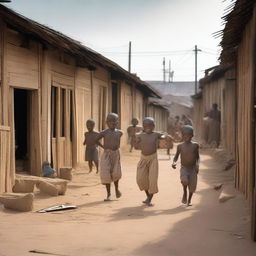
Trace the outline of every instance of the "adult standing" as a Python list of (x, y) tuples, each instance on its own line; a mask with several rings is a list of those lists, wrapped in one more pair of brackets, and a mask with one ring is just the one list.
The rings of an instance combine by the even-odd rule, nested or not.
[(218, 106), (215, 102), (212, 106), (212, 108), (209, 112), (208, 115), (210, 119), (209, 129), (208, 144), (218, 147), (220, 143), (220, 131), (221, 113), (219, 109), (218, 111)]

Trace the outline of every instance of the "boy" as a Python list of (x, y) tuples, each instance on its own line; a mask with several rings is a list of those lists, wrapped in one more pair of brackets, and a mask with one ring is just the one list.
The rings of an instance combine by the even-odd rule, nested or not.
[(89, 119), (88, 121), (87, 119), (86, 125), (88, 130), (89, 131), (84, 134), (85, 139), (84, 140), (83, 145), (86, 145), (85, 158), (86, 161), (88, 161), (89, 169), (89, 173), (92, 173), (93, 161), (96, 167), (96, 173), (98, 173), (99, 157), (97, 145), (98, 146), (104, 147), (102, 145), (97, 139), (99, 135), (99, 132), (94, 131), (94, 128), (95, 124), (94, 120)]
[(158, 161), (157, 157), (158, 139), (162, 137), (163, 135), (159, 133), (153, 131), (155, 127), (155, 123), (153, 118), (148, 117), (143, 120), (143, 133), (136, 135), (136, 148), (139, 148), (141, 151), (141, 158), (138, 164), (137, 169), (137, 183), (141, 191), (144, 190), (146, 194), (147, 198), (142, 202), (148, 206), (152, 206), (151, 200), (152, 200), (154, 194), (158, 192), (158, 187), (157, 183), (158, 177)]
[(116, 129), (118, 122), (118, 115), (114, 113), (109, 113), (107, 117), (106, 121), (108, 128), (99, 133), (97, 140), (103, 138), (104, 142), (103, 146), (104, 150), (103, 154), (101, 158), (100, 167), (100, 175), (102, 184), (106, 186), (107, 196), (103, 201), (110, 201), (111, 195), (111, 182), (114, 182), (115, 188), (116, 198), (121, 198), (121, 193), (119, 190), (118, 184), (121, 177), (120, 150), (119, 152), (120, 144), (120, 140), (123, 133), (121, 130)]
[(133, 124), (127, 128), (128, 137), (131, 147), (130, 146), (130, 151), (131, 153), (134, 146), (136, 137), (136, 133), (138, 133), (142, 131), (142, 127), (138, 126), (137, 126), (139, 122), (140, 121), (136, 118), (133, 118), (131, 122)]
[[(182, 203), (188, 205), (186, 206), (191, 206), (191, 200), (194, 192), (195, 192), (197, 184), (197, 176), (199, 169), (199, 145), (191, 140), (193, 136), (193, 126), (186, 125), (181, 128), (182, 136), (184, 142), (178, 145), (176, 154), (173, 160), (172, 168), (176, 169), (176, 163), (180, 154), (181, 158), (181, 162), (180, 177), (183, 188), (183, 192)], [(187, 199), (187, 187), (189, 190), (189, 195)]]

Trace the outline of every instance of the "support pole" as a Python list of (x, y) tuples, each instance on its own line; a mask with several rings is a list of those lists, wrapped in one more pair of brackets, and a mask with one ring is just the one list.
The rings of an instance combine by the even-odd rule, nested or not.
[(129, 41), (129, 50), (128, 63), (128, 70), (131, 74), (131, 41)]

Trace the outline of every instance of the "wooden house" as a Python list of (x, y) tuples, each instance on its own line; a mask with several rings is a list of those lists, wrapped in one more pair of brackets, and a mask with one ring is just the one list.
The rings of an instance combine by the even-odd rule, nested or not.
[(86, 119), (94, 119), (96, 123), (96, 130), (101, 130), (105, 128), (105, 119), (108, 112), (117, 112), (120, 117), (120, 128), (125, 131), (131, 119), (136, 116), (142, 119), (145, 115), (147, 110), (147, 97), (161, 97), (149, 85), (103, 56), (72, 39), (56, 31), (24, 17), (5, 7), (0, 5), (0, 150), (0, 192), (11, 191), (16, 170), (24, 170), (33, 175), (40, 175), (43, 161), (48, 160), (57, 171), (62, 167), (76, 167), (84, 165), (84, 148), (83, 143)]
[(234, 176), (237, 189), (243, 192), (252, 210), (252, 237), (256, 242), (256, 192), (255, 147), (256, 143), (255, 134), (255, 119), (256, 79), (255, 80), (256, 69), (256, 4), (254, 0), (236, 0), (230, 7), (231, 12), (224, 17), (226, 24), (224, 30), (219, 32), (222, 37), (221, 45), (222, 51), (220, 58), (220, 66), (214, 70), (201, 81), (202, 91), (199, 95), (194, 96), (195, 107), (194, 116), (198, 123), (202, 117), (202, 113), (209, 108), (212, 103), (217, 102), (221, 107), (222, 116), (221, 120), (222, 144), (225, 149), (233, 154), (236, 161), (236, 170)]
[(149, 102), (147, 114), (147, 116), (153, 117), (155, 121), (155, 130), (158, 131), (163, 132), (167, 132), (168, 128), (169, 108), (159, 102), (155, 101), (152, 101), (152, 98)]
[(206, 70), (206, 74), (204, 78), (200, 80), (200, 87), (201, 91), (197, 94), (192, 96), (194, 105), (193, 110), (193, 116), (195, 132), (195, 136), (198, 142), (203, 142), (203, 120), (205, 113), (209, 112), (209, 111), (214, 103), (218, 104), (218, 107), (221, 112), (221, 146), (225, 148), (234, 158), (236, 150), (235, 141), (235, 128), (236, 124), (235, 101), (235, 94), (236, 90), (235, 83), (235, 72), (233, 66), (218, 66)]

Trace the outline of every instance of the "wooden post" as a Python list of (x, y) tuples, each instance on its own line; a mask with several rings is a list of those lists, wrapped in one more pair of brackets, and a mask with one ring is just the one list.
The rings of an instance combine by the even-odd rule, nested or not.
[(251, 228), (251, 236), (253, 241), (256, 241), (256, 109), (254, 104), (256, 97), (256, 74), (255, 76), (256, 68), (256, 31), (255, 33), (256, 25), (256, 5), (254, 5), (253, 16), (252, 42), (252, 46), (253, 58), (252, 63), (254, 71), (253, 69), (252, 76), (253, 74), (252, 81), (253, 92), (252, 94), (253, 98), (252, 105), (253, 111), (252, 109), (253, 116), (252, 120), (253, 120), (252, 126), (252, 131), (254, 140), (253, 149), (253, 163), (252, 170), (253, 174), (252, 176), (253, 180), (253, 184), (252, 189), (253, 187), (252, 196), (252, 207)]
[(138, 118), (136, 115), (136, 85), (134, 84), (132, 84), (132, 118)]
[(9, 126), (8, 105), (9, 94), (8, 81), (7, 73), (6, 56), (6, 27), (5, 23), (1, 20), (0, 21), (0, 37), (1, 43), (0, 41), (1, 49), (1, 85), (2, 89), (1, 93), (2, 99), (1, 98), (2, 104), (2, 119), (1, 121), (4, 126)]
[(90, 71), (91, 81), (91, 118), (93, 119), (94, 104), (94, 99), (93, 101), (94, 96), (93, 98), (94, 94), (93, 81), (93, 77), (94, 71)]

